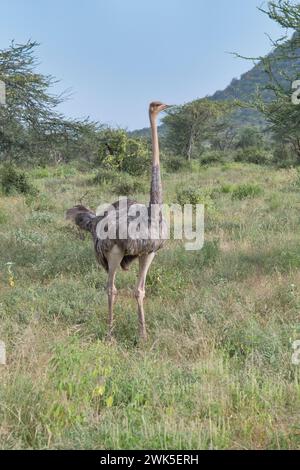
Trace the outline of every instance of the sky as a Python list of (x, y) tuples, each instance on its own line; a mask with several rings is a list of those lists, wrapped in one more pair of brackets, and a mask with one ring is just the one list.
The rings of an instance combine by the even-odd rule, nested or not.
[(71, 97), (59, 107), (67, 117), (78, 118), (89, 117), (102, 123), (124, 127), (130, 130), (148, 126), (147, 106), (150, 101), (157, 100), (172, 104), (182, 104), (191, 100), (209, 95), (227, 86), (234, 77), (238, 77), (252, 66), (251, 62), (234, 57), (228, 52), (234, 52), (253, 57), (264, 55), (270, 51), (269, 35), (275, 40), (283, 35), (282, 29), (256, 8), (267, 4), (260, 0), (57, 0), (0, 0), (0, 49), (7, 48), (12, 39), (19, 44), (31, 39), (41, 43), (37, 51), (40, 72), (53, 75), (60, 80), (54, 91), (72, 90)]

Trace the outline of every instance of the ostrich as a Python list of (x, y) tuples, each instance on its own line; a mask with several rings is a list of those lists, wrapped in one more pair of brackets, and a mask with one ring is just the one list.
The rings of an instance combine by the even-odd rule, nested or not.
[[(157, 121), (158, 114), (170, 106), (159, 102), (152, 102), (149, 106), (149, 117), (151, 126), (152, 148), (152, 170), (150, 194), (150, 202), (148, 206), (139, 204), (132, 200), (127, 200), (126, 211), (126, 223), (133, 218), (130, 214), (131, 206), (146, 210), (146, 223), (151, 233), (151, 227), (158, 223), (159, 237), (151, 235), (147, 239), (133, 238), (128, 235), (126, 239), (122, 239), (118, 236), (120, 227), (124, 219), (124, 210), (122, 214), (119, 201), (113, 203), (104, 215), (98, 216), (92, 211), (81, 205), (74, 206), (66, 212), (66, 218), (72, 221), (81, 228), (92, 233), (96, 257), (98, 261), (108, 273), (107, 293), (108, 297), (108, 339), (112, 338), (114, 322), (113, 309), (117, 293), (115, 282), (116, 271), (120, 267), (126, 271), (137, 257), (139, 261), (139, 271), (138, 278), (134, 293), (137, 301), (140, 339), (147, 340), (144, 309), (145, 286), (147, 273), (156, 253), (164, 245), (164, 238), (161, 233), (164, 222), (161, 215), (162, 197)], [(103, 239), (99, 235), (99, 223), (105, 223), (109, 230), (115, 223), (117, 236)], [(155, 216), (153, 208), (159, 208)], [(118, 217), (112, 217), (113, 211)]]

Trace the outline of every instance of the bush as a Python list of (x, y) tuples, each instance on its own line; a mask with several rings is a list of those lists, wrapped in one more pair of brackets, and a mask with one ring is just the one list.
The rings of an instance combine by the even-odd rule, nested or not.
[(293, 166), (297, 164), (298, 163), (297, 159), (297, 155), (291, 147), (287, 145), (281, 145), (277, 144), (274, 150), (274, 155), (273, 159), (275, 164), (279, 166), (277, 167), (284, 168), (288, 168)]
[(296, 170), (297, 174), (296, 172), (296, 177), (294, 182), (293, 184), (296, 189), (300, 189), (300, 170), (299, 166)]
[(77, 173), (77, 169), (74, 167), (70, 165), (60, 165), (55, 168), (54, 175), (56, 177), (60, 177), (65, 178), (75, 176)]
[(4, 194), (8, 195), (16, 193), (36, 195), (38, 191), (29, 181), (28, 177), (24, 172), (17, 170), (13, 165), (9, 164), (2, 167), (0, 180), (1, 184), (1, 189)]
[(238, 133), (238, 139), (236, 144), (237, 148), (246, 149), (252, 147), (258, 147), (262, 145), (263, 141), (263, 137), (261, 131), (256, 127), (248, 126), (247, 126), (240, 128), (240, 129)]
[(234, 185), (230, 184), (225, 184), (221, 186), (220, 191), (220, 192), (224, 194), (228, 194), (232, 192), (234, 189)]
[(178, 190), (176, 194), (177, 202), (182, 206), (186, 204), (191, 204), (194, 206), (197, 204), (203, 204), (206, 209), (213, 209), (214, 205), (213, 201), (211, 197), (211, 190), (189, 189), (184, 189), (182, 190)]
[(234, 159), (236, 162), (244, 162), (264, 165), (273, 163), (273, 156), (271, 152), (264, 149), (259, 148), (255, 147), (249, 147), (251, 148), (237, 150), (235, 154)]
[(165, 160), (164, 165), (167, 171), (171, 173), (180, 171), (187, 167), (187, 163), (186, 160), (183, 159), (183, 157), (177, 157), (171, 156), (173, 157), (170, 157)]
[(147, 145), (147, 143), (141, 139), (131, 139), (133, 138), (127, 140), (126, 150), (126, 154), (123, 159), (122, 164), (122, 170), (133, 176), (140, 176), (146, 174), (149, 170), (151, 162)]
[(102, 141), (100, 145), (98, 155), (102, 167), (109, 170), (124, 171), (133, 176), (140, 176), (148, 171), (150, 165), (150, 161), (148, 145), (146, 140), (139, 138), (129, 138), (125, 130), (121, 129), (105, 129), (102, 133)]
[(262, 194), (262, 189), (259, 185), (249, 183), (251, 184), (243, 184), (235, 186), (231, 191), (231, 195), (232, 199), (239, 200), (241, 200), (247, 198), (253, 198), (258, 196)]
[(211, 164), (223, 162), (226, 156), (226, 153), (222, 151), (214, 150), (207, 150), (203, 153), (201, 154), (200, 159), (200, 163), (204, 165), (209, 165)]
[(50, 175), (49, 169), (45, 167), (37, 167), (33, 169), (32, 168), (31, 173), (30, 171), (32, 177), (38, 179), (48, 178)]
[(93, 184), (108, 184), (112, 192), (121, 195), (126, 196), (134, 194), (139, 192), (143, 192), (145, 188), (143, 182), (139, 179), (134, 177), (127, 173), (123, 172), (114, 171), (114, 170), (103, 169), (98, 172), (95, 176), (92, 181)]
[(119, 175), (117, 181), (113, 184), (112, 191), (117, 194), (124, 196), (127, 196), (132, 195), (139, 192), (143, 192), (145, 188), (142, 181), (129, 175), (125, 173)]

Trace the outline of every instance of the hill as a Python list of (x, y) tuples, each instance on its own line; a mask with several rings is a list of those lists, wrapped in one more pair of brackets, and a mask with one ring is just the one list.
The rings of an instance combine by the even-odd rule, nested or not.
[[(245, 102), (250, 102), (258, 91), (261, 91), (263, 97), (267, 101), (271, 99), (273, 93), (264, 90), (269, 81), (268, 75), (265, 71), (263, 59), (255, 64), (250, 70), (240, 76), (240, 78), (233, 78), (230, 84), (223, 90), (218, 90), (209, 98), (216, 101), (233, 100), (239, 100)], [(294, 57), (288, 60), (280, 58), (282, 54), (282, 47), (276, 47), (267, 57), (273, 61), (273, 69), (276, 80), (286, 87), (290, 87), (292, 79), (296, 77), (300, 70), (300, 48), (296, 49), (295, 54), (298, 58)], [(242, 108), (233, 113), (233, 121), (238, 127), (243, 126), (254, 125), (260, 127), (265, 127), (265, 121), (262, 115), (258, 112), (252, 109)], [(149, 128), (134, 130), (131, 134), (137, 136), (145, 136), (149, 135)], [(295, 40), (296, 34), (292, 38), (287, 41), (285, 46), (288, 50), (289, 43)], [(283, 75), (288, 72), (291, 75), (289, 80)], [(160, 131), (164, 133), (163, 126), (160, 126)]]
[[(264, 58), (255, 64), (252, 69), (241, 75), (240, 79), (234, 78), (228, 86), (223, 90), (216, 91), (211, 97), (212, 100), (220, 101), (227, 100), (238, 100), (246, 102), (250, 102), (255, 96), (257, 92), (261, 93), (265, 101), (272, 99), (272, 92), (265, 89), (269, 82), (269, 75), (265, 72)], [(291, 42), (296, 40), (296, 34), (284, 44), (274, 49), (267, 57), (272, 63), (274, 77), (276, 81), (286, 88), (290, 87), (292, 81), (296, 78), (299, 73), (300, 67), (300, 48), (296, 49), (290, 59), (282, 59), (282, 52), (290, 49)], [(242, 126), (248, 125), (265, 126), (265, 121), (261, 114), (254, 110), (250, 109), (239, 109), (234, 113), (233, 118), (237, 125)]]

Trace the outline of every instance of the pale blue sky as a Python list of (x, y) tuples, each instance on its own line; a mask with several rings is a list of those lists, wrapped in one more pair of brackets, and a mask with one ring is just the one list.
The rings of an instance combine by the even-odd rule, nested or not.
[(73, 92), (72, 98), (60, 108), (67, 116), (78, 117), (89, 116), (93, 119), (133, 129), (148, 126), (147, 105), (150, 100), (157, 100), (178, 104), (210, 94), (227, 86), (233, 77), (237, 77), (251, 67), (251, 63), (233, 57), (225, 51), (237, 51), (245, 55), (258, 56), (270, 51), (270, 44), (265, 32), (278, 39), (283, 31), (256, 8), (267, 3), (257, 0), (42, 0), (11, 0), (0, 3), (0, 48), (6, 48), (12, 39), (20, 43), (31, 38), (41, 43), (39, 50), (40, 70), (44, 73), (49, 73), (62, 80), (57, 90), (71, 88)]

